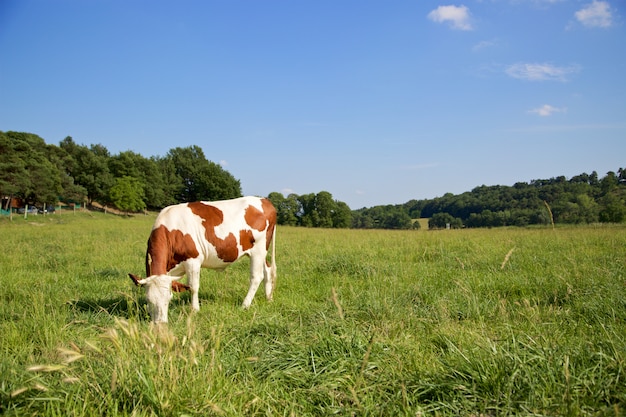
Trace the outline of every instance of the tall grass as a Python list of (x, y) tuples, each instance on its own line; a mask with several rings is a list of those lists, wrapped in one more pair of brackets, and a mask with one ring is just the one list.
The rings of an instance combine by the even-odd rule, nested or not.
[(626, 406), (626, 226), (603, 227), (427, 231), (378, 231), (281, 228), (277, 241), (278, 285), (274, 303), (267, 303), (259, 293), (250, 311), (239, 308), (247, 289), (249, 264), (245, 259), (222, 274), (203, 270), (199, 313), (191, 313), (188, 295), (175, 295), (167, 327), (149, 324), (143, 294), (125, 277), (127, 272), (142, 273), (144, 251), (153, 216), (126, 218), (100, 214), (77, 214), (0, 222), (4, 245), (0, 265), (0, 413), (7, 415), (160, 415), (474, 415), (624, 415)]

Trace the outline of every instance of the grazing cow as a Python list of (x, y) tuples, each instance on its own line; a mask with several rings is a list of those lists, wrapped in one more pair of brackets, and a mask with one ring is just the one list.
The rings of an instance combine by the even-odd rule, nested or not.
[[(248, 292), (243, 301), (243, 308), (249, 307), (262, 280), (265, 280), (265, 292), (267, 299), (271, 301), (276, 279), (275, 246), (276, 211), (269, 199), (254, 197), (243, 197), (238, 199), (210, 202), (198, 202), (178, 204), (164, 208), (158, 216), (153, 226), (148, 242), (146, 256), (146, 278), (142, 279), (132, 274), (128, 274), (136, 286), (145, 286), (148, 308), (153, 322), (167, 322), (169, 301), (172, 297), (172, 291), (190, 290), (193, 310), (199, 310), (198, 296), (200, 272), (201, 268), (222, 270), (246, 254), (250, 257), (250, 284)], [(188, 278), (188, 286), (177, 282), (185, 273)], [(272, 244), (271, 266), (266, 258), (271, 242)]]

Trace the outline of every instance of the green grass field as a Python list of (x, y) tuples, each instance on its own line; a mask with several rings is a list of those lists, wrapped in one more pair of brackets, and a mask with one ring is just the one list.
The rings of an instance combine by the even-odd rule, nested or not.
[(261, 290), (249, 311), (239, 308), (248, 286), (248, 260), (244, 260), (222, 273), (202, 271), (199, 313), (191, 314), (188, 295), (175, 295), (167, 327), (153, 327), (147, 320), (142, 291), (133, 287), (127, 272), (142, 274), (146, 242), (154, 216), (125, 218), (101, 214), (69, 214), (0, 220), (2, 251), (0, 258), (0, 413), (9, 416), (151, 416), (258, 415), (287, 416), (340, 415), (350, 416), (501, 415), (622, 415), (626, 414), (626, 225), (571, 228), (416, 231), (327, 230), (279, 227), (277, 234), (278, 286), (273, 304), (266, 302)]

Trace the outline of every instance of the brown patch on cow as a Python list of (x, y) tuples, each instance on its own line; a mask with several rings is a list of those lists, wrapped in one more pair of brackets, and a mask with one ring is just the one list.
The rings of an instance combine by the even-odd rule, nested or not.
[(268, 221), (266, 233), (266, 250), (269, 250), (270, 244), (272, 240), (274, 234), (275, 228), (277, 221), (277, 213), (275, 208), (269, 199), (265, 198), (261, 199), (264, 216)]
[(202, 218), (202, 223), (205, 229), (205, 237), (216, 249), (217, 255), (222, 261), (230, 263), (236, 261), (239, 256), (239, 252), (235, 235), (231, 233), (223, 239), (217, 237), (215, 233), (215, 228), (223, 222), (223, 215), (222, 211), (215, 207), (201, 202), (188, 203), (188, 207), (192, 210), (192, 212)]
[(245, 220), (248, 225), (252, 228), (256, 230), (261, 231), (265, 230), (266, 226), (266, 218), (263, 211), (258, 210), (255, 206), (248, 206), (245, 211)]
[(240, 243), (244, 252), (252, 248), (254, 245), (255, 240), (253, 234), (251, 230), (241, 230), (240, 233)]
[(185, 260), (198, 257), (199, 253), (192, 238), (189, 234), (184, 234), (179, 230), (169, 230), (163, 225), (153, 229), (148, 242), (147, 257), (151, 257), (151, 263), (146, 262), (146, 267), (148, 276), (165, 274), (177, 265)]

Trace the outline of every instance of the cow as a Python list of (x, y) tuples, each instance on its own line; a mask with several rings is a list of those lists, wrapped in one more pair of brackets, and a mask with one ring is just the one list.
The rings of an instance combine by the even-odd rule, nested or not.
[[(246, 254), (250, 259), (250, 283), (248, 292), (242, 303), (243, 308), (249, 308), (261, 281), (265, 280), (265, 296), (271, 302), (276, 282), (275, 243), (276, 223), (276, 210), (268, 199), (256, 197), (242, 197), (235, 199), (211, 202), (201, 201), (168, 206), (161, 211), (156, 219), (147, 243), (146, 260), (146, 278), (141, 278), (133, 274), (128, 274), (135, 285), (145, 287), (149, 313), (153, 322), (167, 322), (169, 303), (172, 297), (172, 291), (191, 290), (191, 308), (197, 312), (200, 306), (198, 296), (200, 273), (201, 267), (222, 271), (228, 266)], [(266, 260), (271, 242), (272, 247), (271, 264)], [(188, 286), (178, 282), (186, 273), (188, 281)]]

